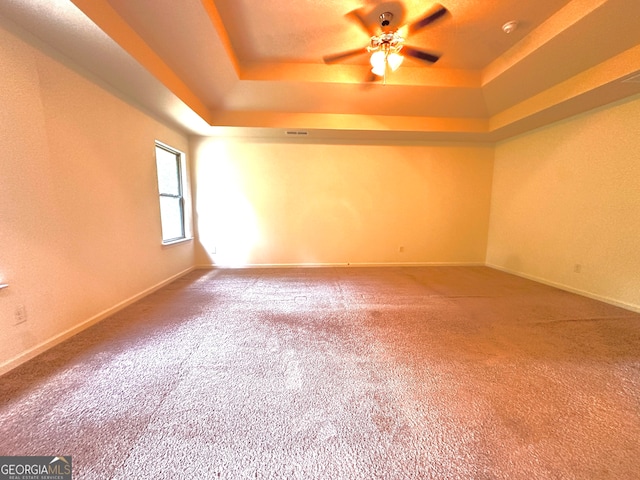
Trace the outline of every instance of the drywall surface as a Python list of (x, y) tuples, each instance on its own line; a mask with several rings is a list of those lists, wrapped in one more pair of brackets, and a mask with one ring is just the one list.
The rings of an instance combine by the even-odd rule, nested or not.
[(484, 263), (493, 162), (492, 147), (471, 145), (367, 145), (228, 139), (202, 138), (192, 140), (192, 157), (195, 176), (195, 217), (200, 245), (195, 262), (204, 265), (263, 265), (465, 263)]
[[(193, 242), (162, 248), (153, 141), (157, 139), (184, 151), (188, 150), (188, 139), (154, 120), (80, 74), (54, 55), (40, 48), (26, 36), (5, 29), (0, 25), (0, 151), (0, 284), (7, 283), (9, 287), (0, 291), (0, 369), (11, 367), (104, 312), (193, 267)], [(27, 318), (16, 326), (17, 317)]]
[(612, 105), (501, 143), (496, 146), (490, 227), (488, 240), (487, 263), (511, 271), (634, 308), (640, 309), (640, 124), (640, 96)]

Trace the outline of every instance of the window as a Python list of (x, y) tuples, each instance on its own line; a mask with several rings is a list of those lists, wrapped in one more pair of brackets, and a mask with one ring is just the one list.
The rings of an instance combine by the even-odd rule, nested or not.
[(163, 244), (172, 243), (186, 239), (185, 202), (183, 191), (183, 175), (184, 165), (182, 153), (167, 146), (156, 142), (156, 157), (162, 236)]

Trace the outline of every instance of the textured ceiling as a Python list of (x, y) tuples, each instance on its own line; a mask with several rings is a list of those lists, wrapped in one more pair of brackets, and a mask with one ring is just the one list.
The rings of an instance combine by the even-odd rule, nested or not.
[[(433, 3), (415, 0), (375, 2), (306, 1), (296, 2), (294, 9), (286, 2), (258, 2), (247, 0), (219, 0), (214, 2), (225, 25), (235, 53), (242, 62), (287, 62), (320, 63), (323, 55), (366, 45), (370, 36), (357, 24), (344, 16), (350, 11), (361, 8), (369, 24), (377, 25), (379, 13), (388, 12), (395, 14), (390, 26), (399, 27), (418, 18), (431, 9)], [(428, 48), (442, 53), (442, 60), (432, 68), (449, 68), (469, 70), (481, 70), (532, 29), (567, 4), (569, 0), (542, 0), (535, 2), (535, 9), (530, 8), (533, 2), (456, 0), (445, 3), (451, 15), (409, 38), (407, 43)], [(501, 24), (517, 18), (522, 27), (508, 37), (501, 29)], [(365, 58), (359, 63), (366, 64)]]
[[(410, 59), (382, 82), (363, 84), (369, 70), (365, 54), (339, 64), (325, 65), (322, 56), (367, 46), (370, 36), (346, 14), (357, 9), (373, 25), (381, 12), (394, 12), (393, 25), (399, 27), (420, 17), (434, 5), (423, 1), (253, 0), (65, 0), (3, 0), (0, 12), (145, 108), (191, 132), (204, 134), (222, 132), (250, 135), (279, 135), (288, 130), (309, 131), (309, 136), (420, 140), (457, 140), (494, 141), (640, 92), (640, 83), (621, 81), (640, 70), (640, 4), (639, 0), (440, 0), (450, 14), (407, 39), (407, 43), (442, 55), (432, 66)], [(519, 23), (518, 30), (506, 35), (500, 26), (513, 19)]]

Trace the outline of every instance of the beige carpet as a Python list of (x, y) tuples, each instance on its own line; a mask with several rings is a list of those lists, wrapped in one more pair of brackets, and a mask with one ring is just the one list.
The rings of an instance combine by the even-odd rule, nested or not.
[(200, 271), (183, 278), (0, 378), (0, 455), (73, 455), (74, 479), (635, 479), (640, 478), (640, 315), (483, 267), (433, 267), (419, 268), (267, 269)]

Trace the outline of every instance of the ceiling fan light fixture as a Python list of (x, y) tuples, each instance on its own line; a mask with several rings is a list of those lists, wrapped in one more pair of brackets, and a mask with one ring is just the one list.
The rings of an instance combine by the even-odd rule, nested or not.
[(387, 57), (387, 62), (389, 66), (392, 71), (396, 71), (400, 66), (405, 58), (403, 56), (398, 54), (399, 53), (390, 53)]
[(382, 64), (383, 65), (377, 65), (372, 68), (371, 71), (374, 75), (384, 77), (386, 72), (386, 65)]
[[(366, 21), (361, 8), (353, 11), (347, 15), (358, 20), (367, 32), (371, 35), (369, 45), (363, 48), (323, 57), (325, 62), (329, 64), (337, 62), (347, 58), (367, 52), (370, 56), (371, 71), (374, 75), (386, 78), (387, 72), (394, 72), (403, 64), (404, 56), (401, 52), (410, 57), (423, 62), (432, 64), (439, 60), (440, 56), (403, 43), (406, 41), (400, 33), (401, 29), (407, 30), (411, 34), (423, 29), (447, 14), (448, 10), (441, 5), (435, 3), (435, 7), (430, 10), (421, 18), (408, 25), (398, 27), (392, 25), (393, 13), (384, 11), (379, 17), (380, 25), (379, 33), (375, 34), (375, 29)], [(375, 77), (369, 76), (367, 82), (375, 81)]]
[(370, 63), (372, 67), (372, 72), (376, 75), (380, 76), (384, 76), (386, 68), (386, 56), (385, 52), (381, 50), (376, 50), (378, 51), (373, 52), (370, 59)]

